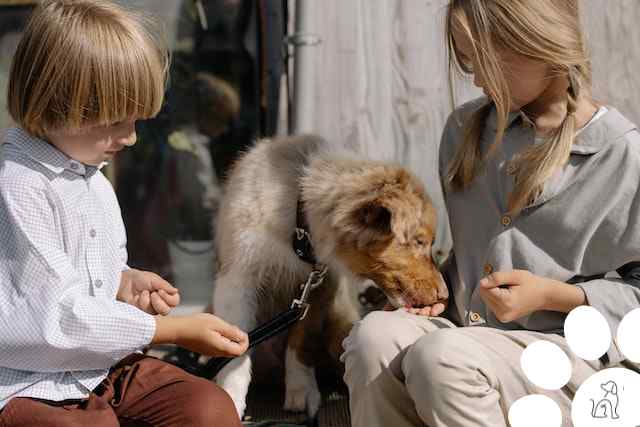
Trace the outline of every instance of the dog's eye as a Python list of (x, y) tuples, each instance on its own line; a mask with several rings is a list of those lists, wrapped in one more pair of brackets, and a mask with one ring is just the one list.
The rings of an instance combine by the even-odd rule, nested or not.
[(426, 241), (421, 238), (417, 238), (416, 240), (415, 238), (415, 242), (418, 246), (422, 246), (426, 245)]

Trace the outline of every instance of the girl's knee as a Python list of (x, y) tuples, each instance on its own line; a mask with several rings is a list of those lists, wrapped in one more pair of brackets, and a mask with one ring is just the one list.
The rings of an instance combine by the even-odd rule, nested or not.
[(434, 387), (439, 387), (451, 381), (451, 370), (456, 370), (457, 376), (467, 368), (473, 368), (469, 372), (478, 368), (481, 358), (479, 354), (484, 350), (480, 349), (475, 341), (457, 329), (440, 329), (421, 338), (409, 349), (403, 360), (403, 372), (407, 378), (420, 378), (428, 384)]
[(364, 318), (356, 323), (352, 329), (349, 335), (343, 342), (344, 352), (340, 359), (346, 363), (351, 359), (355, 359), (361, 362), (371, 363), (375, 365), (382, 363), (387, 363), (400, 352), (398, 342), (403, 340), (401, 336), (404, 327), (406, 327), (406, 319), (395, 312), (383, 311), (375, 311), (370, 313)]

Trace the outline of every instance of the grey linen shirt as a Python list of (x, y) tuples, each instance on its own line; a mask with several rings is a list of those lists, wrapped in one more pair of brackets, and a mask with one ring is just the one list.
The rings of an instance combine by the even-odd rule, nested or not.
[[(640, 290), (625, 279), (608, 274), (632, 262), (640, 261), (640, 195), (638, 191), (640, 176), (640, 134), (637, 127), (616, 110), (609, 107), (608, 111), (581, 131), (574, 142), (568, 164), (548, 181), (540, 197), (515, 218), (507, 215), (507, 197), (513, 186), (513, 173), (507, 165), (513, 156), (535, 142), (535, 131), (518, 113), (511, 114), (503, 141), (486, 163), (486, 167), (475, 179), (470, 188), (458, 193), (443, 185), (453, 244), (453, 254), (444, 269), (452, 290), (453, 303), (449, 311), (453, 320), (464, 326), (487, 326), (503, 329), (521, 329), (562, 334), (566, 313), (538, 311), (509, 323), (499, 322), (480, 297), (478, 283), (488, 273), (518, 269), (528, 270), (536, 275), (566, 282), (576, 281), (586, 294), (588, 304), (599, 310), (607, 320), (615, 338), (618, 325), (626, 313), (640, 306)], [(464, 118), (485, 101), (486, 97), (464, 104), (449, 117), (442, 137), (439, 160), (440, 176), (443, 183), (448, 165), (462, 140)], [(495, 107), (488, 117), (480, 143), (483, 154), (494, 141), (496, 129)], [(610, 364), (615, 364), (625, 359), (614, 342), (607, 355)]]

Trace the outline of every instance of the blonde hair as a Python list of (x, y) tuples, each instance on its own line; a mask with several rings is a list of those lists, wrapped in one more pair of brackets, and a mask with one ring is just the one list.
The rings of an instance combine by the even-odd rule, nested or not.
[(575, 116), (578, 100), (581, 96), (589, 96), (591, 81), (591, 68), (581, 28), (578, 0), (450, 0), (447, 13), (446, 29), (449, 57), (450, 79), (455, 73), (470, 74), (474, 71), (465, 63), (452, 34), (454, 27), (463, 31), (470, 41), (490, 99), (487, 103), (476, 110), (466, 120), (462, 143), (449, 166), (446, 179), (454, 190), (462, 190), (468, 187), (480, 170), (485, 160), (480, 151), (479, 141), (486, 119), (494, 106), (497, 113), (497, 130), (493, 148), (502, 141), (508, 120), (511, 97), (498, 51), (505, 49), (549, 65), (553, 76), (566, 76), (569, 83), (567, 94), (567, 113), (561, 125), (542, 143), (533, 145), (522, 153), (512, 162), (515, 169), (515, 186), (508, 199), (508, 209), (513, 214), (517, 214), (540, 195), (546, 182), (557, 169), (568, 161), (576, 130), (576, 120)]
[(85, 126), (110, 124), (129, 119), (145, 119), (155, 116), (162, 106), (169, 63), (169, 55), (165, 44), (150, 27), (151, 21), (106, 0), (44, 0), (34, 11), (27, 25), (12, 62), (8, 92), (9, 112), (16, 123), (35, 136), (44, 137), (48, 131), (62, 129), (78, 129)]

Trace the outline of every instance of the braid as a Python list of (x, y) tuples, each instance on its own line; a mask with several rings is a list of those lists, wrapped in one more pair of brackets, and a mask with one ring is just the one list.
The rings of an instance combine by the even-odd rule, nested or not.
[(511, 214), (517, 214), (526, 206), (534, 201), (543, 191), (545, 182), (550, 178), (557, 169), (565, 165), (569, 157), (575, 134), (576, 122), (575, 115), (581, 90), (581, 80), (578, 75), (579, 71), (576, 67), (570, 67), (567, 73), (569, 84), (567, 91), (567, 113), (561, 125), (551, 137), (541, 144), (537, 144), (525, 151), (516, 161), (515, 188), (509, 196), (508, 206)]

